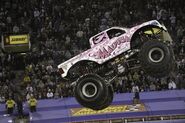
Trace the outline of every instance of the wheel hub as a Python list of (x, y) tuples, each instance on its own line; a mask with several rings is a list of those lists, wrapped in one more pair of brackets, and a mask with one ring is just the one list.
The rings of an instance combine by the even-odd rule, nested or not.
[(160, 48), (152, 48), (149, 52), (149, 58), (152, 62), (157, 63), (161, 62), (163, 60), (164, 56), (164, 51)]
[(89, 82), (85, 84), (84, 85), (82, 88), (82, 94), (87, 97), (90, 98), (96, 95), (97, 91), (97, 87), (94, 83), (90, 82)]

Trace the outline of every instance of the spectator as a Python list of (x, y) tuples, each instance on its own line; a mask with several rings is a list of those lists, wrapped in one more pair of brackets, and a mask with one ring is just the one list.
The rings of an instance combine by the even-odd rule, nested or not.
[(29, 91), (26, 95), (26, 100), (29, 100), (31, 97), (32, 93), (30, 92)]
[(161, 89), (164, 90), (168, 89), (168, 87), (167, 78), (161, 78), (160, 85), (161, 85)]
[(39, 17), (40, 13), (38, 9), (36, 7), (34, 11), (34, 16), (35, 18)]
[(178, 42), (177, 43), (181, 44), (185, 44), (185, 42), (182, 41), (183, 37), (183, 30), (184, 32), (182, 25), (178, 26), (177, 30), (176, 34), (177, 32), (177, 36)]
[(174, 80), (170, 80), (169, 84), (168, 85), (168, 89), (171, 90), (176, 89), (176, 82), (175, 84)]
[(132, 87), (132, 91), (133, 93), (138, 92), (139, 92), (139, 88), (135, 83)]
[(175, 17), (174, 13), (172, 13), (169, 19), (171, 23), (172, 28), (175, 29), (176, 23), (176, 15)]
[(139, 91), (138, 91), (134, 93), (133, 103), (135, 104), (139, 104), (140, 102), (140, 96)]
[(54, 95), (52, 91), (50, 90), (52, 89), (48, 89), (47, 96), (48, 100), (49, 99), (53, 98)]
[(31, 80), (29, 75), (27, 74), (29, 73), (26, 73), (23, 80), (23, 84), (25, 84), (26, 85), (31, 83)]
[(13, 29), (13, 33), (18, 33), (20, 29), (19, 28), (17, 25), (14, 25)]
[(29, 92), (33, 93), (33, 88), (29, 83), (26, 88), (26, 91)]
[(22, 95), (18, 95), (16, 101), (18, 114), (21, 118), (23, 115), (23, 99)]
[(0, 103), (5, 103), (5, 97), (2, 93), (0, 96)]
[(134, 92), (133, 103), (136, 104), (140, 103), (140, 98), (139, 91), (139, 87), (137, 85), (133, 85), (132, 90), (133, 94)]
[(156, 89), (156, 85), (152, 82), (151, 81), (150, 87), (150, 91), (155, 91)]
[(53, 71), (53, 69), (52, 65), (47, 65), (46, 68), (47, 71), (50, 75)]
[(58, 99), (59, 97), (59, 93), (57, 89), (54, 94), (54, 99)]
[(175, 83), (177, 83), (177, 88), (179, 89), (183, 88), (184, 79), (182, 74), (180, 73), (178, 73), (175, 79)]
[(133, 79), (135, 82), (139, 82), (139, 76), (138, 72), (134, 72)]

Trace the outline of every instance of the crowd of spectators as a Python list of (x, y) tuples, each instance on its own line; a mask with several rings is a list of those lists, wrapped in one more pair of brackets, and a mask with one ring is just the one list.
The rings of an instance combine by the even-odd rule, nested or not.
[(183, 89), (185, 88), (184, 79), (184, 75), (179, 73), (176, 76), (172, 77), (157, 78), (149, 77), (151, 76), (144, 75), (142, 71), (141, 72), (135, 71), (136, 72), (131, 72), (127, 75), (123, 77), (118, 78), (117, 81), (114, 86), (115, 86), (115, 91), (116, 93), (135, 92), (137, 90), (141, 92), (152, 91), (170, 90), (179, 89)]
[[(69, 84), (64, 82), (60, 79), (60, 75), (58, 75), (56, 65), (89, 48), (89, 44), (88, 39), (99, 32), (113, 26), (120, 26), (127, 27), (132, 26), (138, 23), (154, 19), (158, 20), (163, 23), (164, 23), (171, 35), (174, 41), (174, 49), (176, 56), (178, 68), (179, 70), (176, 76), (172, 78), (167, 77), (160, 79), (155, 79), (148, 76), (144, 76), (142, 72), (135, 71), (130, 73), (126, 76), (119, 78), (114, 86), (116, 86), (116, 92), (133, 92), (135, 88), (139, 88), (140, 91), (149, 91), (182, 88), (184, 88), (183, 84), (185, 67), (185, 59), (184, 55), (185, 51), (184, 47), (185, 43), (185, 24), (183, 23), (185, 20), (185, 2), (182, 0), (142, 0), (142, 2), (139, 0), (130, 1), (132, 0), (70, 0), (0, 0), (0, 35), (7, 33), (22, 33), (24, 32), (29, 33), (32, 45), (32, 50), (23, 56), (16, 54), (6, 54), (0, 52), (0, 97), (0, 101), (3, 102), (7, 96), (13, 94), (9, 83), (20, 83), (25, 93), (25, 100), (30, 98), (33, 94), (37, 99), (46, 98), (56, 98), (72, 96), (72, 89), (69, 89)], [(12, 71), (12, 69), (21, 68), (21, 67), (25, 70), (23, 72), (19, 70)]]

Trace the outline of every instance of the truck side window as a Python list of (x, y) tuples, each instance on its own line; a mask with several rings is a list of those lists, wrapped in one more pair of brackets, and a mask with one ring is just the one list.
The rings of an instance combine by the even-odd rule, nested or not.
[(115, 38), (113, 37), (117, 37), (125, 33), (125, 31), (120, 29), (110, 29), (112, 30), (108, 30), (107, 33), (110, 39)]

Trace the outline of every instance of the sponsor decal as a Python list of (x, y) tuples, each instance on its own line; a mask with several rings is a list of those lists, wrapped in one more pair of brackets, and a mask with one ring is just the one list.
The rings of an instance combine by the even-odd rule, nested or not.
[(89, 56), (91, 57), (95, 57), (97, 59), (104, 59), (110, 56), (115, 50), (117, 48), (121, 45), (129, 41), (130, 40), (129, 37), (130, 36), (124, 35), (121, 37), (120, 37), (111, 44), (106, 46), (104, 46), (96, 51), (95, 53), (90, 53)]
[(106, 33), (104, 32), (102, 33), (101, 33), (92, 39), (94, 44), (97, 44), (104, 41), (109, 39)]

